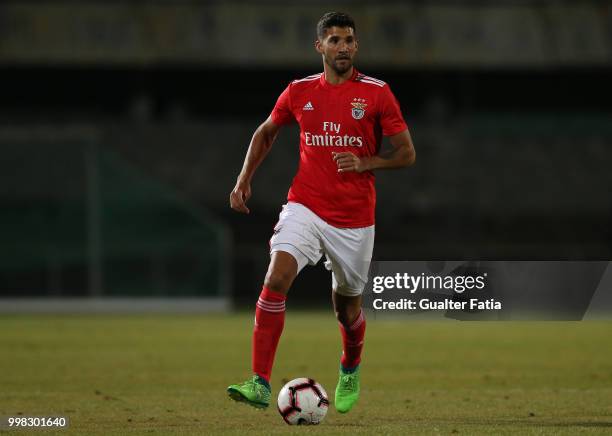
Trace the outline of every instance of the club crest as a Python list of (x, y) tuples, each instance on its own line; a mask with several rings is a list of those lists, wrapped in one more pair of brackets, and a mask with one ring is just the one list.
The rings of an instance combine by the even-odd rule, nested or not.
[(352, 117), (357, 120), (361, 119), (364, 117), (367, 104), (364, 103), (366, 99), (355, 98), (353, 102), (351, 102), (351, 107), (352, 105), (351, 111)]

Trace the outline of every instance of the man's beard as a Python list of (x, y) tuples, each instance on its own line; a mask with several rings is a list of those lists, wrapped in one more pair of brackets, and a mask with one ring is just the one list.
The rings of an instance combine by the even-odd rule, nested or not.
[[(343, 58), (345, 59), (340, 59), (332, 60), (331, 63), (328, 59), (327, 63), (336, 73), (340, 75), (344, 74), (350, 70), (352, 66), (352, 60), (349, 58)], [(342, 65), (346, 65), (344, 66), (340, 66), (337, 62), (342, 60), (347, 61)]]

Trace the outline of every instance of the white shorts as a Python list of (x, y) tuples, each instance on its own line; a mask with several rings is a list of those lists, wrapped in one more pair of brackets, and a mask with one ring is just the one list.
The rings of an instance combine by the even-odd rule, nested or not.
[(298, 263), (298, 274), (306, 264), (315, 265), (321, 258), (324, 253), (326, 257), (325, 267), (332, 272), (332, 289), (339, 294), (347, 296), (360, 296), (368, 280), (368, 272), (372, 256), (374, 241), (374, 225), (361, 228), (339, 228), (329, 225), (308, 208), (298, 203), (290, 202), (284, 205), (279, 216), (279, 220), (274, 229), (274, 234), (270, 241), (270, 253), (277, 251), (285, 251), (292, 255)]

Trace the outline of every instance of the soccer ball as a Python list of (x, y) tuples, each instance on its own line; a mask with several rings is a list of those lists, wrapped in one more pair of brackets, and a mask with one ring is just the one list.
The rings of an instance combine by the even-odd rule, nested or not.
[(327, 412), (329, 405), (327, 393), (321, 385), (312, 379), (306, 378), (297, 378), (285, 384), (279, 393), (278, 400), (278, 408), (279, 412), (285, 421), (291, 425), (315, 425), (320, 423), (324, 418)]

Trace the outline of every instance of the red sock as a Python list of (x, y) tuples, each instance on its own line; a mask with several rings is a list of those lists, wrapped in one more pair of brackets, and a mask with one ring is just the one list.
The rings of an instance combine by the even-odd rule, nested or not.
[(252, 343), (252, 364), (253, 372), (269, 382), (270, 378), (276, 350), (284, 326), (285, 312), (285, 304), (286, 296), (277, 292), (271, 291), (264, 286), (256, 305), (255, 320)]
[(346, 369), (352, 369), (358, 366), (361, 360), (361, 354), (364, 342), (366, 323), (363, 311), (360, 311), (358, 317), (352, 322), (350, 326), (346, 327), (341, 323), (339, 323), (343, 345), (343, 351), (341, 359), (341, 365)]

